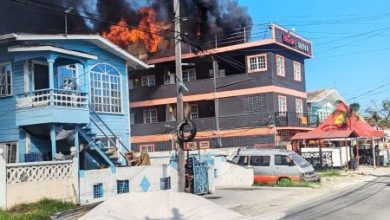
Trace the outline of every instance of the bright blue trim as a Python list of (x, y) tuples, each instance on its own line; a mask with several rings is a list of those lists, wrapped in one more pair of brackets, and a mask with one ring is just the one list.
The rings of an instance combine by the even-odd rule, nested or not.
[(114, 174), (116, 173), (116, 167), (110, 167), (111, 173)]
[(79, 176), (80, 178), (84, 178), (85, 176), (85, 171), (84, 170), (80, 170), (79, 172)]
[(56, 155), (57, 150), (56, 143), (56, 137), (55, 128), (55, 124), (51, 124), (50, 136), (51, 142), (52, 155), (52, 159), (53, 161)]

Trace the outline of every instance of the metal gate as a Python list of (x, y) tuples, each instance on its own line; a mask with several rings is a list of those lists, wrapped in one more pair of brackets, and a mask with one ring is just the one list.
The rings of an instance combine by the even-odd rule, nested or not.
[(207, 194), (209, 191), (208, 169), (208, 163), (206, 162), (201, 162), (199, 161), (195, 158), (192, 159), (193, 179), (193, 193), (196, 194)]
[[(333, 168), (333, 163), (332, 152), (330, 152), (322, 151), (322, 162), (321, 160), (320, 153), (318, 152), (305, 152), (300, 155), (304, 158), (313, 166), (315, 170), (319, 170)], [(321, 166), (322, 163), (322, 168)]]

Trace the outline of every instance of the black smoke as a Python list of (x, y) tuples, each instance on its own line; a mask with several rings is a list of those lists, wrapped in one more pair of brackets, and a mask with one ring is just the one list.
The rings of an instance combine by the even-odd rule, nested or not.
[[(69, 8), (73, 8), (68, 15), (68, 33), (73, 34), (103, 33), (109, 30), (110, 25), (118, 23), (123, 18), (129, 25), (136, 26), (140, 18), (138, 12), (139, 7), (151, 7), (156, 11), (158, 21), (166, 23), (172, 22), (174, 18), (173, 7), (173, 0), (0, 0), (0, 34), (16, 32), (33, 33), (61, 34), (65, 32), (65, 15), (64, 11)], [(205, 45), (217, 38), (223, 40), (232, 36), (231, 34), (242, 31), (242, 27), (248, 27), (247, 32), (249, 34), (252, 21), (245, 7), (240, 6), (236, 0), (181, 0), (182, 32), (186, 34), (186, 38), (199, 45)], [(171, 31), (163, 33), (168, 40), (173, 34), (173, 26), (171, 26)], [(229, 43), (229, 39), (224, 41)]]

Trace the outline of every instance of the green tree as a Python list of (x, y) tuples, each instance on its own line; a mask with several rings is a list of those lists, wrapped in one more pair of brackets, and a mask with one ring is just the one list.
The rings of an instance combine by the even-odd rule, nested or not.
[(389, 129), (390, 127), (390, 101), (389, 99), (385, 99), (385, 101), (384, 99), (379, 107), (378, 107), (374, 101), (371, 106), (365, 111), (368, 113), (367, 120), (370, 124), (370, 125), (382, 128), (383, 129)]

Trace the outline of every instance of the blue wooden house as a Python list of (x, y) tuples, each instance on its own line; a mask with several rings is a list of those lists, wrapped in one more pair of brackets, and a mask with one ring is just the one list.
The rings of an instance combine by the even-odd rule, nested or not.
[(128, 99), (129, 101), (127, 69), (147, 68), (147, 65), (107, 40), (97, 35), (43, 35), (21, 34), (8, 34), (0, 36), (0, 147), (5, 153), (8, 163), (63, 159), (73, 152), (80, 152), (81, 168), (88, 169), (105, 166), (114, 166), (125, 163), (124, 154), (129, 149), (130, 123)]

